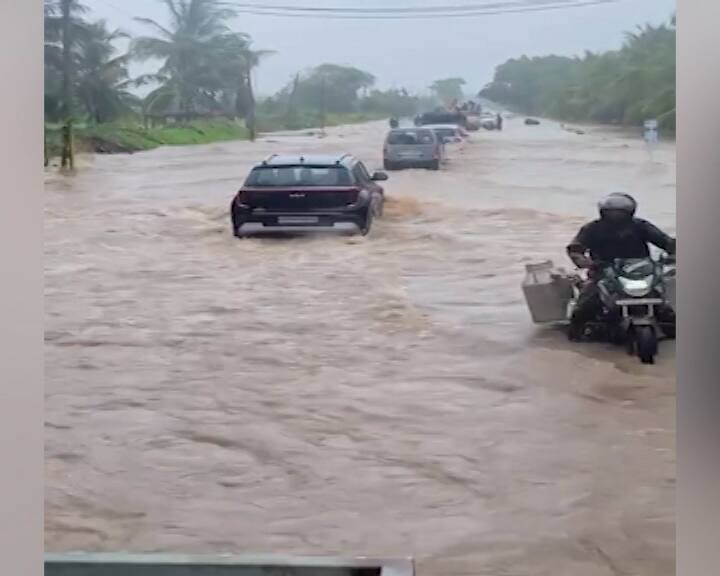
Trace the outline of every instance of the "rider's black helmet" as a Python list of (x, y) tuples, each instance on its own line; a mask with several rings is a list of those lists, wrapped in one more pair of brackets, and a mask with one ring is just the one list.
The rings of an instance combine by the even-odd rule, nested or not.
[(631, 220), (634, 218), (637, 208), (637, 203), (633, 197), (627, 194), (621, 193), (612, 193), (598, 203), (598, 207), (601, 219), (613, 222), (622, 222)]

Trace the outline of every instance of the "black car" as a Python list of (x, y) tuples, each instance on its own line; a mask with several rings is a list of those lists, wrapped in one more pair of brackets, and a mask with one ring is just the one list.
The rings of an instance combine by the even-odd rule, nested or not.
[(451, 124), (460, 126), (466, 129), (468, 128), (468, 123), (467, 116), (463, 113), (459, 112), (443, 111), (430, 112), (420, 115), (415, 120), (415, 126), (422, 126), (436, 124)]
[(374, 218), (382, 215), (384, 203), (384, 190), (377, 182), (389, 179), (385, 173), (377, 172), (371, 176), (363, 163), (350, 154), (316, 156), (284, 156), (274, 155), (252, 169), (243, 186), (236, 195), (231, 204), (231, 217), (234, 236), (243, 237), (254, 227), (279, 231), (295, 231), (307, 229), (352, 227), (364, 235), (369, 234)]

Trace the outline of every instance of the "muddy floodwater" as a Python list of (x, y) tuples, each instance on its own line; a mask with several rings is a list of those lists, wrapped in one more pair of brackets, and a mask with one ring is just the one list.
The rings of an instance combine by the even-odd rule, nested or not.
[(45, 197), (46, 423), (46, 546), (49, 551), (217, 552), (328, 555), (415, 556), (420, 575), (605, 576), (674, 575), (675, 344), (662, 343), (657, 365), (647, 366), (603, 344), (569, 344), (563, 332), (532, 326), (520, 287), (526, 263), (550, 258), (565, 266), (564, 247), (607, 191), (630, 191), (639, 199), (641, 215), (675, 233), (675, 148), (666, 142), (650, 153), (638, 137), (591, 128), (579, 135), (550, 122), (531, 128), (514, 118), (502, 133), (481, 132), (441, 172), (407, 171), (390, 174), (386, 214), (368, 238), (330, 235), (296, 238), (233, 239), (229, 228), (228, 205), (252, 163), (273, 152), (351, 151), (376, 169), (380, 163), (385, 123), (331, 129), (324, 139), (308, 133), (269, 135), (254, 144), (238, 142), (82, 159), (76, 176), (47, 172)]

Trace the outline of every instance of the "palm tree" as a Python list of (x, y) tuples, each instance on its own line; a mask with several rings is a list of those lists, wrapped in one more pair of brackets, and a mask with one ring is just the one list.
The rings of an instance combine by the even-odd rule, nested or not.
[(228, 99), (231, 103), (233, 115), (244, 118), (253, 139), (255, 134), (255, 110), (256, 104), (252, 80), (252, 72), (260, 63), (262, 59), (274, 53), (268, 50), (252, 50), (249, 36), (242, 33), (231, 33), (218, 38), (216, 55), (218, 66), (218, 71), (223, 87), (223, 93), (229, 95)]
[(88, 26), (87, 34), (80, 42), (77, 61), (77, 79), (76, 92), (79, 101), (92, 120), (98, 123), (106, 122), (132, 110), (132, 105), (138, 100), (127, 89), (130, 85), (128, 69), (129, 54), (117, 55), (113, 44), (118, 39), (127, 38), (126, 34), (118, 30), (110, 31), (103, 20)]
[(617, 79), (617, 90), (626, 99), (625, 122), (636, 123), (646, 118), (662, 116), (674, 111), (675, 105), (675, 32), (671, 26), (663, 25), (657, 27), (649, 26), (638, 27), (637, 32), (626, 35), (626, 42), (621, 51), (622, 61), (622, 70)]
[(89, 11), (87, 7), (78, 0), (44, 0), (45, 32), (45, 54), (46, 64), (57, 73), (60, 80), (63, 113), (68, 117), (72, 116), (73, 104), (73, 78), (76, 67), (76, 53), (79, 43), (88, 36), (88, 25), (82, 16)]
[(88, 10), (79, 0), (45, 0), (44, 4), (45, 26), (45, 49), (46, 57), (58, 66), (59, 96), (59, 106), (64, 122), (62, 130), (63, 141), (61, 166), (73, 168), (74, 163), (72, 141), (72, 124), (74, 113), (74, 92), (73, 87), (75, 67), (75, 50), (79, 41), (84, 35), (86, 31), (85, 23), (81, 16)]
[(234, 16), (234, 11), (221, 7), (217, 0), (162, 0), (171, 16), (171, 24), (166, 27), (151, 19), (141, 18), (136, 19), (154, 30), (157, 35), (136, 38), (132, 44), (132, 54), (137, 60), (160, 59), (165, 61), (158, 73), (140, 78), (140, 82), (158, 82), (161, 86), (148, 96), (147, 109), (151, 111), (174, 109), (187, 119), (196, 115), (201, 108), (214, 105), (214, 93), (223, 87), (214, 59), (217, 49), (219, 38), (230, 33), (225, 21)]

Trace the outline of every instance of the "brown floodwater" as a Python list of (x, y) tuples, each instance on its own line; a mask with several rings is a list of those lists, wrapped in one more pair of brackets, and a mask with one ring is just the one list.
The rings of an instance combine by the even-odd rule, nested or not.
[(85, 157), (74, 177), (47, 171), (45, 200), (46, 420), (46, 546), (49, 551), (217, 552), (322, 555), (415, 556), (421, 575), (605, 576), (674, 575), (675, 344), (663, 342), (657, 365), (645, 366), (608, 345), (568, 343), (562, 332), (532, 325), (520, 288), (526, 263), (550, 258), (565, 266), (563, 248), (605, 193), (621, 189), (637, 195), (641, 215), (675, 232), (675, 148), (667, 142), (650, 153), (639, 138), (590, 127), (582, 136), (550, 123), (526, 128), (519, 119), (507, 121), (504, 133), (481, 133), (440, 172), (406, 171), (390, 175), (386, 214), (368, 238), (331, 235), (236, 240), (231, 236), (227, 207), (251, 165), (271, 152), (351, 151), (378, 168), (385, 124), (332, 128), (324, 139), (308, 133), (270, 135), (255, 143), (239, 142), (162, 149), (134, 155)]

